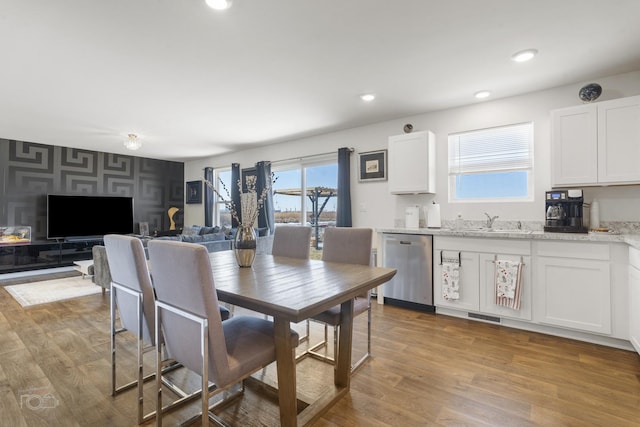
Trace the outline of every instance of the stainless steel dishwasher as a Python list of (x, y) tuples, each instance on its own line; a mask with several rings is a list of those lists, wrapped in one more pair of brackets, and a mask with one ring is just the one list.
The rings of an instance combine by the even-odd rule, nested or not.
[(397, 273), (393, 279), (386, 283), (383, 288), (384, 302), (388, 304), (401, 306), (426, 311), (435, 311), (433, 304), (433, 279), (432, 236), (428, 235), (382, 233), (382, 262), (384, 267), (397, 268)]

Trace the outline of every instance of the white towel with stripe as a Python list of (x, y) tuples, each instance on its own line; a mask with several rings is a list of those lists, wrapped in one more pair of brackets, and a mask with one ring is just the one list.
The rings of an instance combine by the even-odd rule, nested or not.
[(457, 300), (460, 298), (459, 287), (459, 272), (460, 266), (458, 263), (448, 262), (442, 262), (442, 275), (441, 279), (442, 285), (442, 295), (443, 299), (448, 300)]
[(496, 300), (496, 304), (516, 310), (520, 310), (521, 298), (520, 300), (521, 288), (522, 263), (503, 260), (495, 260), (496, 269), (495, 284)]

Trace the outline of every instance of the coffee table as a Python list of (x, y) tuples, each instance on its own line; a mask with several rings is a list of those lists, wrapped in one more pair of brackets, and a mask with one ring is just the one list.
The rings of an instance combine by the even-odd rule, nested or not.
[(89, 267), (93, 266), (93, 260), (77, 260), (79, 261), (74, 261), (73, 264), (74, 264), (73, 269), (82, 273), (82, 277), (84, 280), (85, 276), (91, 277), (93, 275), (89, 273)]

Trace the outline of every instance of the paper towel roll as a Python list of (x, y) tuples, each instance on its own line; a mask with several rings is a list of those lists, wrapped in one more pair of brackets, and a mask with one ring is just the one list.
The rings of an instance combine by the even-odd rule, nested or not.
[(428, 206), (427, 211), (427, 228), (440, 228), (441, 226), (440, 205), (435, 202)]
[(591, 230), (596, 229), (600, 227), (599, 216), (599, 203), (595, 198), (591, 204), (590, 214), (589, 227)]

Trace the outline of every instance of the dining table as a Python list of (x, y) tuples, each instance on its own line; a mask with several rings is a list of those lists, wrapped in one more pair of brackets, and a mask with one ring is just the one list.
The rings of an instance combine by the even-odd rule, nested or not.
[[(238, 267), (233, 250), (209, 253), (215, 285), (219, 300), (273, 317), (277, 372), (277, 388), (281, 426), (308, 426), (315, 422), (349, 391), (351, 374), (353, 315), (353, 304), (354, 298), (390, 280), (396, 273), (396, 269), (353, 264), (267, 255), (257, 255), (251, 267)], [(333, 384), (313, 402), (304, 402), (303, 409), (299, 412), (296, 382), (296, 354), (291, 339), (291, 323), (298, 323), (337, 305), (341, 307), (341, 320), (338, 339), (338, 350)]]

